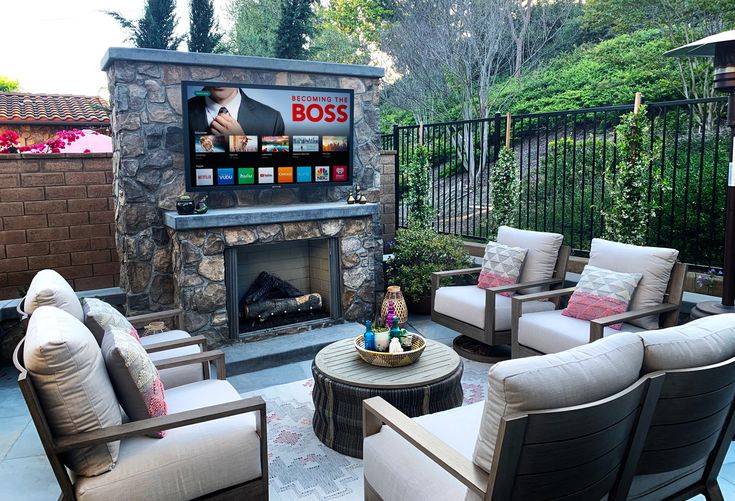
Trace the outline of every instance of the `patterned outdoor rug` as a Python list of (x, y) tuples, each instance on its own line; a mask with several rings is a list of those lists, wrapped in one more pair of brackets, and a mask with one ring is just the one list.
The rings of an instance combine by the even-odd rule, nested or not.
[[(267, 403), (270, 497), (271, 501), (308, 500), (363, 500), (362, 460), (340, 454), (323, 445), (313, 433), (312, 420), (314, 409), (311, 394), (313, 383), (312, 378), (243, 394), (243, 396), (261, 395)], [(485, 399), (487, 372), (490, 365), (464, 359), (464, 369), (462, 381), (465, 405)]]

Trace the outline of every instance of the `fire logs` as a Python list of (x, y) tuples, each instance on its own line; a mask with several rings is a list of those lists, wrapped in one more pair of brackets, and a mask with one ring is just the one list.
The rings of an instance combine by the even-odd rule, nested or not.
[(322, 309), (322, 299), (320, 294), (316, 293), (305, 294), (294, 286), (274, 275), (262, 271), (242, 298), (240, 306), (245, 319), (264, 321), (271, 317), (313, 311), (318, 311)]
[(258, 319), (263, 322), (271, 316), (292, 314), (311, 310), (316, 311), (321, 310), (322, 306), (322, 299), (320, 294), (314, 293), (290, 298), (270, 299), (261, 301), (251, 304), (246, 304), (243, 311), (245, 318), (252, 320)]

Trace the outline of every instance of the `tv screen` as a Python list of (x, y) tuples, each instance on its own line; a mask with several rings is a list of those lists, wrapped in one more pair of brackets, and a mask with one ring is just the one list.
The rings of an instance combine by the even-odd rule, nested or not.
[(186, 186), (188, 191), (232, 190), (255, 188), (304, 187), (308, 186), (347, 185), (352, 183), (353, 117), (353, 90), (276, 86), (261, 86), (229, 83), (184, 81), (182, 85), (183, 112), (185, 143)]

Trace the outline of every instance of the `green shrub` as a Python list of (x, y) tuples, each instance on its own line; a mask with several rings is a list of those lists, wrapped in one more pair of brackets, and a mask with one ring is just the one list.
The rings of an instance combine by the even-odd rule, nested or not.
[(521, 188), (519, 182), (519, 167), (516, 162), (514, 153), (512, 149), (503, 147), (501, 151), (499, 157), (494, 166), (490, 181), (491, 199), (490, 225), (489, 232), (491, 236), (495, 236), (499, 227), (503, 225), (510, 225), (514, 222), (520, 201)]
[(413, 227), (398, 230), (395, 239), (394, 253), (387, 266), (387, 276), (390, 284), (399, 285), (406, 296), (414, 300), (431, 294), (431, 272), (465, 268), (470, 265), (470, 259), (462, 240), (459, 236), (439, 234), (432, 230)]

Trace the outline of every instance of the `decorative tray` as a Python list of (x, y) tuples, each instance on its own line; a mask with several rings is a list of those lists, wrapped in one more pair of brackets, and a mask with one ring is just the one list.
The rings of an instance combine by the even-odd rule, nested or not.
[(426, 339), (417, 334), (412, 334), (412, 350), (396, 353), (382, 352), (367, 350), (364, 347), (364, 342), (363, 335), (358, 336), (355, 340), (355, 347), (360, 357), (366, 362), (372, 365), (382, 367), (399, 367), (409, 365), (417, 361), (423, 352), (426, 346)]

